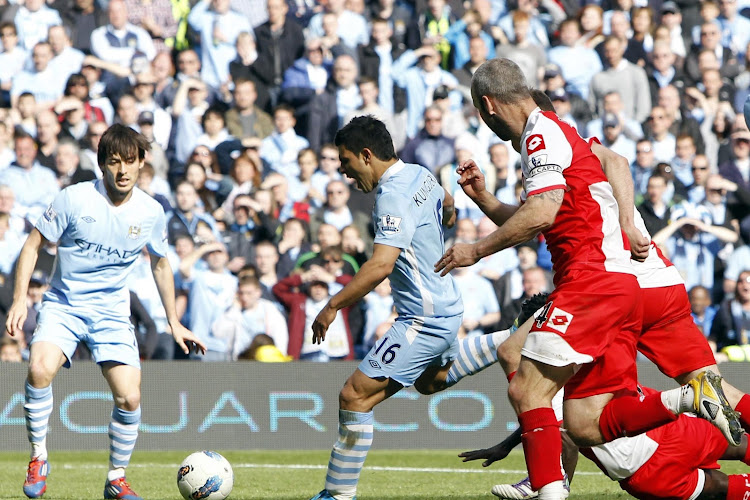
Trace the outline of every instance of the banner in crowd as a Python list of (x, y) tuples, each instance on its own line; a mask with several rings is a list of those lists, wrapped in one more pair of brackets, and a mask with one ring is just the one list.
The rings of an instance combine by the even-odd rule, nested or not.
[[(301, 362), (272, 364), (258, 363), (147, 362), (143, 365), (141, 434), (136, 448), (144, 450), (241, 449), (329, 449), (337, 437), (338, 391), (357, 365), (347, 362), (318, 364)], [(429, 396), (420, 395), (411, 387), (375, 408), (375, 446), (382, 449), (467, 448), (487, 447), (500, 441), (516, 428), (517, 420), (507, 400), (507, 381), (497, 365), (477, 375), (466, 378), (449, 390)], [(50, 420), (49, 447), (54, 450), (104, 449), (108, 445), (107, 428), (113, 404), (109, 389), (97, 366), (89, 362), (76, 362), (71, 370), (63, 369), (53, 383), (54, 409)], [(0, 387), (0, 450), (28, 450), (23, 411), (23, 393), (26, 365), (3, 363)], [(721, 366), (725, 376), (741, 389), (750, 390), (749, 364), (730, 364)], [(642, 384), (661, 389), (673, 387), (673, 383), (652, 367), (643, 364), (640, 371)]]

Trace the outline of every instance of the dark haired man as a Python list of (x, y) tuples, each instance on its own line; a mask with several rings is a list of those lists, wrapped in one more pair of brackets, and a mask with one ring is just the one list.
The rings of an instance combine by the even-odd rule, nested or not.
[(46, 437), (53, 402), (51, 383), (62, 365), (68, 367), (79, 342), (85, 342), (112, 390), (114, 405), (109, 429), (110, 443), (110, 465), (104, 490), (104, 499), (124, 498), (142, 500), (125, 481), (125, 471), (133, 451), (140, 421), (140, 364), (138, 348), (130, 320), (129, 292), (124, 283), (145, 245), (151, 254), (152, 270), (175, 341), (187, 353), (191, 347), (205, 352), (205, 347), (191, 332), (181, 325), (175, 311), (173, 274), (166, 256), (167, 249), (165, 215), (159, 203), (135, 187), (149, 145), (145, 138), (128, 127), (113, 124), (103, 135), (98, 148), (98, 163), (103, 175), (101, 180), (76, 184), (61, 191), (52, 202), (29, 235), (18, 259), (13, 303), (7, 315), (6, 330), (12, 337), (20, 333), (27, 315), (26, 296), (39, 249), (49, 241), (57, 243), (58, 249), (54, 274), (39, 313), (38, 326), (31, 343), (29, 368), (25, 389), (25, 414), (27, 431), (32, 450), (23, 492), (31, 499), (44, 495), (49, 467), (47, 460)]

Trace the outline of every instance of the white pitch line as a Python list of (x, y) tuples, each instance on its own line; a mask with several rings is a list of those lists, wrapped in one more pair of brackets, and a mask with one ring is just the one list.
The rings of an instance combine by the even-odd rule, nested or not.
[[(365, 470), (374, 471), (397, 472), (428, 473), (482, 474), (527, 474), (527, 470), (495, 469), (475, 469), (431, 468), (399, 467), (387, 466), (365, 466)], [(243, 468), (248, 469), (286, 469), (309, 470), (322, 470), (327, 469), (327, 465), (305, 464), (272, 464), (241, 463), (237, 464), (232, 464), (233, 469)], [(102, 469), (108, 467), (103, 464), (62, 464), (63, 469)], [(151, 464), (132, 464), (128, 466), (131, 468), (178, 468), (180, 464), (149, 463)], [(600, 472), (577, 471), (575, 475), (590, 475), (594, 476), (603, 474)]]

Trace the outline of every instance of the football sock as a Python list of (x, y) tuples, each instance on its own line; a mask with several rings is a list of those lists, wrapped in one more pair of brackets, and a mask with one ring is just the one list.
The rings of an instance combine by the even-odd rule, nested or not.
[(664, 391), (661, 394), (661, 401), (666, 408), (676, 415), (686, 412), (690, 412), (694, 411), (694, 391), (691, 385), (684, 385), (680, 387)]
[(374, 420), (372, 411), (366, 413), (343, 410), (339, 410), (339, 432), (338, 439), (333, 447), (328, 466), (325, 487), (328, 492), (338, 500), (346, 500), (354, 498), (360, 474), (373, 439), (373, 424)]
[(449, 387), (454, 385), (465, 376), (473, 375), (483, 370), (496, 362), (498, 358), (497, 351), (498, 346), (510, 336), (510, 330), (503, 330), (494, 332), (490, 334), (475, 336), (463, 339), (459, 343), (459, 353), (448, 372), (445, 384)]
[[(548, 486), (546, 494), (551, 494), (559, 490), (562, 494), (562, 486), (563, 476), (560, 465), (560, 460), (562, 449), (562, 444), (559, 425), (552, 408), (538, 408), (521, 413), (518, 418), (521, 426), (523, 449), (532, 488), (542, 494), (542, 487)], [(560, 496), (553, 496), (548, 498), (560, 499)]]
[(49, 417), (53, 408), (53, 395), (51, 385), (44, 388), (35, 388), (27, 381), (25, 385), (25, 393), (24, 414), (26, 425), (28, 438), (32, 448), (31, 455), (31, 459), (38, 458), (43, 460), (47, 460), (46, 438), (48, 429)]
[(137, 439), (139, 426), (141, 418), (141, 411), (140, 407), (134, 411), (128, 411), (115, 406), (112, 412), (109, 428), (110, 448), (110, 455), (108, 479), (110, 481), (125, 476), (125, 470), (130, 460)]
[(734, 409), (740, 413), (740, 421), (743, 427), (746, 432), (750, 432), (750, 395), (745, 394)]
[(750, 496), (750, 474), (744, 474), (740, 475), (728, 475), (728, 487), (726, 499), (729, 500), (744, 500)]
[(605, 441), (609, 442), (621, 437), (634, 436), (676, 420), (679, 417), (662, 403), (662, 393), (647, 395), (642, 401), (639, 396), (625, 396), (612, 399), (604, 408), (599, 418), (599, 428)]

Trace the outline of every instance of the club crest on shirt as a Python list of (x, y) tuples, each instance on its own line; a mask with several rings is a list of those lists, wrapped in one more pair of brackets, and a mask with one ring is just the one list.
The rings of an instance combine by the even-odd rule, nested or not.
[(390, 233), (396, 233), (400, 232), (400, 226), (402, 219), (401, 217), (392, 216), (387, 214), (380, 217), (380, 227), (383, 232)]
[(57, 216), (57, 214), (52, 205), (50, 205), (43, 215), (44, 219), (48, 222), (52, 222)]
[(140, 238), (141, 234), (141, 225), (131, 225), (129, 228), (127, 237), (131, 239), (136, 239)]

